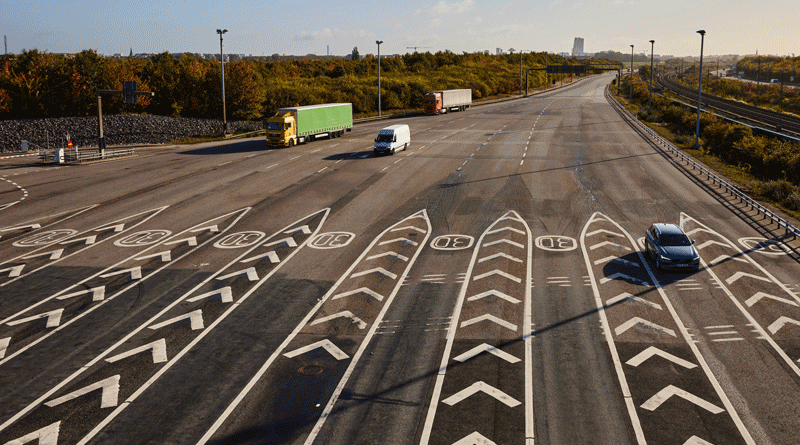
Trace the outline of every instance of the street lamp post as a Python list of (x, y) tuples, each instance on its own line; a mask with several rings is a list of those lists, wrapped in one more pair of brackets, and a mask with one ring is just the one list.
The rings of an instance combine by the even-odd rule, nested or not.
[(653, 92), (652, 87), (652, 81), (654, 73), (653, 70), (653, 60), (654, 40), (650, 40), (651, 46), (651, 70), (650, 70), (648, 103), (648, 114), (650, 114), (652, 109), (652, 96)]
[(699, 74), (698, 97), (697, 113), (696, 126), (696, 135), (695, 142), (692, 148), (698, 149), (700, 148), (699, 141), (700, 112), (701, 110), (702, 84), (702, 75), (703, 53), (703, 48), (705, 31), (703, 30), (696, 31), (701, 35), (701, 46), (700, 59)]
[(222, 100), (223, 112), (223, 135), (228, 134), (228, 126), (226, 118), (225, 96), (224, 67), (223, 40), (223, 34), (228, 32), (227, 28), (222, 30), (218, 29), (216, 31), (220, 37), (220, 52), (221, 56), (220, 60), (221, 64)]
[(629, 103), (632, 102), (633, 77), (633, 66), (634, 50), (634, 46), (635, 45), (631, 44), (631, 58), (630, 79), (630, 86), (629, 99)]
[(380, 44), (384, 43), (382, 41), (375, 41), (378, 46), (378, 108), (379, 116), (381, 116), (381, 89), (380, 68)]

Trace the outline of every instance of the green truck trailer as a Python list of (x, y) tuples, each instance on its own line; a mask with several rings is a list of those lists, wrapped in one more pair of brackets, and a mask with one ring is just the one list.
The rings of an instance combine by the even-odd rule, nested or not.
[(345, 131), (351, 131), (353, 122), (352, 113), (352, 103), (335, 103), (278, 109), (274, 117), (265, 119), (266, 138), (268, 146), (280, 146), (287, 147), (308, 142), (322, 135), (327, 135), (331, 138), (342, 136)]

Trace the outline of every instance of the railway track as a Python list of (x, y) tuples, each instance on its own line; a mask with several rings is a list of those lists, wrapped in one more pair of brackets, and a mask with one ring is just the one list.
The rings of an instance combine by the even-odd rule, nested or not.
[[(701, 99), (703, 106), (712, 109), (732, 118), (774, 130), (795, 135), (800, 135), (800, 117), (774, 111), (715, 96), (704, 92)], [(665, 89), (688, 100), (697, 100), (697, 90), (679, 83), (675, 78), (675, 74), (667, 74), (656, 78), (656, 83)]]

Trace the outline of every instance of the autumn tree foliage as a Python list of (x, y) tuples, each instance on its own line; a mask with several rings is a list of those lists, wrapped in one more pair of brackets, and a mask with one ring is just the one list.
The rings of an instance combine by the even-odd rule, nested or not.
[[(189, 54), (175, 55), (168, 53), (155, 54), (150, 59), (122, 58), (110, 59), (88, 50), (69, 56), (38, 51), (34, 49), (15, 55), (0, 56), (0, 119), (97, 115), (97, 89), (121, 90), (123, 81), (136, 81), (138, 90), (155, 92), (155, 97), (138, 96), (136, 104), (123, 104), (121, 95), (102, 96), (104, 114), (141, 113), (178, 117), (222, 118), (221, 69), (220, 61), (199, 59)], [(276, 60), (272, 57), (254, 58), (225, 64), (226, 109), (228, 118), (234, 120), (258, 120), (272, 115), (278, 108), (334, 102), (351, 102), (357, 115), (377, 112), (377, 58), (368, 54), (352, 61), (342, 58), (322, 60)], [(538, 69), (530, 72), (530, 88), (543, 86), (545, 58), (548, 64), (567, 64), (586, 63), (541, 53), (499, 55), (456, 53), (445, 51), (433, 54), (428, 52), (381, 58), (381, 91), (383, 111), (419, 109), (425, 92), (443, 89), (472, 88), (474, 100), (519, 93), (525, 67)], [(560, 80), (556, 75), (550, 75), (551, 82)], [(606, 65), (607, 61), (588, 61)]]

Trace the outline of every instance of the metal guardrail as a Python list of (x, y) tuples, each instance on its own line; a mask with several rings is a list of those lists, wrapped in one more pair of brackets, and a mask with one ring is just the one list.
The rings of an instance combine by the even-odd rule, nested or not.
[[(135, 153), (133, 148), (124, 148), (120, 149), (112, 150), (107, 149), (102, 152), (94, 150), (90, 151), (64, 152), (63, 163), (76, 164), (125, 157), (133, 156)], [(47, 162), (59, 162), (54, 151), (46, 151), (39, 154), (40, 161)]]
[(723, 188), (737, 198), (785, 229), (787, 233), (795, 237), (800, 237), (800, 230), (787, 221), (741, 191), (736, 187), (728, 183), (713, 173), (696, 162), (656, 132), (640, 121), (614, 98), (609, 92), (609, 85), (605, 90), (605, 96), (613, 106), (628, 116), (637, 127), (644, 131), (657, 143), (688, 164), (692, 169), (696, 169), (714, 183)]

